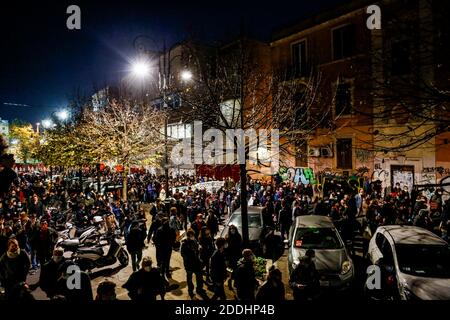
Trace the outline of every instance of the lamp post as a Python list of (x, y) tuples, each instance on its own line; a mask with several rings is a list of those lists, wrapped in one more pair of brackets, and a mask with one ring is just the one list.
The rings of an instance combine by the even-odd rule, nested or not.
[[(158, 60), (159, 89), (162, 95), (163, 103), (163, 110), (168, 111), (168, 106), (167, 101), (168, 91), (170, 87), (171, 73), (171, 62), (178, 56), (170, 57), (171, 51), (180, 43), (177, 43), (167, 50), (164, 42), (163, 51), (153, 51), (145, 50), (142, 45), (138, 49), (137, 46), (138, 40), (142, 38), (149, 38), (154, 44), (156, 43), (152, 38), (145, 36), (139, 36), (134, 39), (134, 44), (135, 48), (147, 54), (151, 54), (153, 56), (157, 56)], [(169, 170), (168, 147), (168, 116), (166, 114), (164, 124), (164, 174), (166, 178), (165, 190), (167, 195), (169, 191)], [(147, 77), (150, 72), (150, 63), (142, 59), (141, 59), (134, 62), (131, 69), (133, 74), (137, 77), (143, 80)], [(191, 81), (193, 77), (191, 71), (185, 69), (180, 74), (181, 79), (185, 82)], [(163, 55), (162, 68), (160, 58)]]

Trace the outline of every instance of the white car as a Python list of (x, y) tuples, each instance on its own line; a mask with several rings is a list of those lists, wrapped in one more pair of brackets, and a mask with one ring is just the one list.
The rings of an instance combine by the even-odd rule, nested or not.
[(355, 272), (352, 259), (348, 253), (340, 235), (332, 221), (329, 217), (316, 215), (296, 216), (295, 224), (291, 227), (289, 239), (289, 251), (288, 256), (290, 274), (295, 268), (308, 249), (312, 249), (315, 251), (316, 263), (316, 268), (320, 276), (320, 284), (322, 288), (335, 289), (340, 290), (349, 288), (353, 281)]
[(391, 226), (382, 226), (378, 228), (369, 243), (368, 256), (372, 264), (381, 265), (386, 272), (382, 277), (387, 277), (381, 280), (381, 284), (388, 287), (379, 289), (385, 294), (384, 298), (393, 299), (412, 300), (416, 299), (423, 300), (450, 300), (450, 249), (448, 243), (429, 231), (418, 227), (393, 225)]

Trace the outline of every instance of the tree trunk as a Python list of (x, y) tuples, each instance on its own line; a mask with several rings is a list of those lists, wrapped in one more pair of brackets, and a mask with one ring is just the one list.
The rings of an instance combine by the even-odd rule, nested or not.
[(127, 201), (127, 173), (128, 167), (124, 166), (123, 165), (122, 178), (123, 187), (122, 190), (122, 199), (124, 202)]
[(247, 178), (246, 163), (240, 165), (240, 205), (241, 211), (242, 227), (242, 231), (243, 247), (248, 249), (249, 241), (248, 216), (248, 212), (247, 191)]
[(80, 191), (81, 192), (83, 192), (83, 183), (82, 176), (83, 178), (82, 168), (80, 168), (78, 172), (79, 177)]
[(100, 168), (100, 164), (98, 164), (97, 167), (97, 193), (100, 194), (101, 192), (101, 180), (100, 176), (101, 172)]

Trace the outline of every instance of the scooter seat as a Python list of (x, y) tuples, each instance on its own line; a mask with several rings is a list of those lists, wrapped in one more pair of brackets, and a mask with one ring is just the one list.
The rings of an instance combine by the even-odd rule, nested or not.
[(95, 248), (89, 247), (85, 248), (81, 247), (80, 249), (79, 247), (77, 251), (82, 254), (86, 254), (91, 253), (101, 255), (105, 254), (104, 253), (103, 249), (101, 247)]

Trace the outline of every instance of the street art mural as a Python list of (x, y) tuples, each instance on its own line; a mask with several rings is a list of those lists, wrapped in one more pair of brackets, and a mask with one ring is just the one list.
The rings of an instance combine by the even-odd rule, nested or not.
[(316, 182), (313, 169), (306, 167), (281, 167), (278, 172), (283, 182), (284, 181), (290, 181), (296, 183), (296, 184), (301, 183), (305, 185), (308, 184), (312, 184), (312, 185), (316, 184)]

